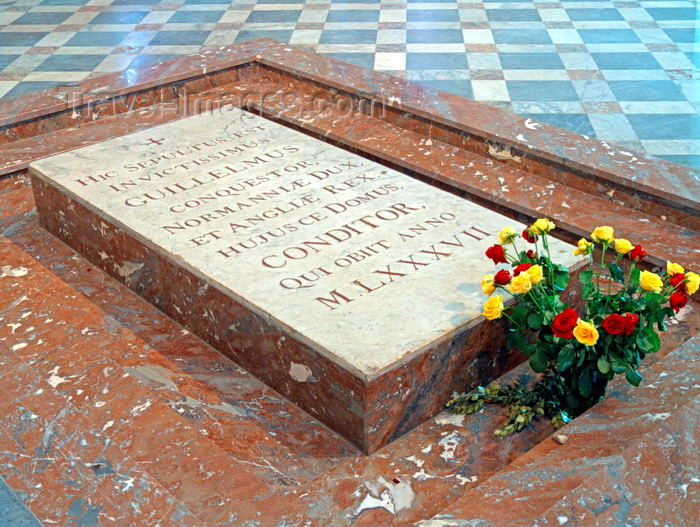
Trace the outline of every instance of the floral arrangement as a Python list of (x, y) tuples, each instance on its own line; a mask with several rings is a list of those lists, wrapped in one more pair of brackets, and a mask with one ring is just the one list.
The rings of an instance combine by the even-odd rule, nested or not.
[[(519, 385), (479, 387), (471, 393), (453, 398), (445, 405), (454, 413), (471, 413), (481, 410), (485, 403), (495, 403), (510, 407), (503, 427), (495, 432), (502, 437), (523, 429), (538, 415), (548, 416), (557, 429), (602, 399), (608, 382), (617, 374), (624, 374), (629, 383), (637, 387), (642, 379), (637, 369), (645, 354), (657, 352), (661, 346), (658, 331), (665, 331), (664, 320), (677, 314), (700, 285), (700, 276), (668, 261), (665, 272), (660, 274), (640, 269), (637, 265), (647, 255), (642, 247), (622, 238), (614, 238), (614, 229), (608, 226), (596, 228), (591, 235), (591, 240), (581, 239), (573, 254), (589, 258), (588, 268), (580, 272), (582, 308), (578, 311), (560, 299), (570, 280), (568, 268), (551, 262), (548, 235), (556, 227), (549, 219), (541, 218), (519, 235), (509, 226), (499, 233), (499, 243), (487, 249), (486, 254), (500, 269), (483, 277), (482, 290), (489, 297), (483, 308), (484, 317), (491, 320), (506, 316), (510, 322), (507, 338), (508, 347), (518, 347), (528, 357), (531, 368), (540, 375), (534, 387), (528, 389)], [(506, 291), (515, 297), (515, 305), (510, 309), (504, 308), (502, 295), (497, 291)], [(623, 258), (630, 260), (626, 274), (620, 266)], [(615, 258), (606, 266), (604, 258), (612, 252)], [(600, 260), (594, 261), (595, 248), (600, 248)], [(526, 243), (526, 250), (518, 250), (517, 243)]]

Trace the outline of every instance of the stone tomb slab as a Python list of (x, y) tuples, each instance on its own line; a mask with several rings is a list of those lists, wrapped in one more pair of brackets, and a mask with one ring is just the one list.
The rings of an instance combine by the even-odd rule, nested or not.
[[(503, 325), (487, 322), (479, 315), (484, 298), (480, 286), (482, 274), (492, 268), (483, 253), (504, 225), (525, 228), (504, 216), (310, 136), (241, 110), (231, 109), (188, 118), (37, 161), (30, 168), (41, 224), (115, 277), (365, 451), (372, 452), (436, 413), (451, 391), (490, 381), (524, 359), (517, 354), (504, 351)], [(553, 256), (567, 264), (574, 264), (571, 245), (556, 242)]]

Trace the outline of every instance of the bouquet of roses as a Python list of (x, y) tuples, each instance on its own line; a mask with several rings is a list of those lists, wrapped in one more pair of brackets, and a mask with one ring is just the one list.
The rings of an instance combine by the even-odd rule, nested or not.
[[(508, 347), (517, 347), (526, 355), (533, 370), (541, 375), (533, 388), (529, 389), (516, 385), (501, 387), (493, 385), (454, 398), (446, 404), (455, 413), (470, 413), (480, 410), (486, 402), (499, 403), (510, 408), (504, 428), (495, 432), (502, 437), (526, 427), (536, 415), (547, 415), (557, 428), (584, 412), (603, 397), (608, 383), (615, 375), (624, 373), (629, 383), (638, 386), (642, 378), (637, 369), (645, 354), (657, 352), (660, 346), (658, 331), (664, 331), (666, 318), (675, 316), (700, 286), (700, 276), (668, 261), (664, 274), (640, 269), (637, 265), (646, 255), (642, 247), (622, 238), (614, 238), (614, 228), (605, 226), (594, 229), (590, 240), (580, 239), (574, 254), (589, 258), (588, 268), (579, 274), (583, 306), (578, 310), (562, 301), (561, 297), (571, 280), (567, 267), (551, 262), (548, 235), (556, 227), (549, 219), (541, 218), (519, 235), (509, 226), (499, 233), (499, 243), (487, 249), (486, 254), (496, 265), (503, 264), (495, 273), (483, 276), (482, 291), (489, 296), (482, 314), (488, 319), (508, 318), (510, 322), (507, 338)], [(500, 290), (514, 296), (515, 304), (510, 310), (505, 310)], [(621, 268), (622, 258), (630, 259), (628, 272)], [(595, 247), (600, 247), (600, 260), (594, 261)], [(606, 254), (613, 252), (613, 261), (606, 266)], [(519, 250), (518, 243), (526, 243), (525, 250)]]

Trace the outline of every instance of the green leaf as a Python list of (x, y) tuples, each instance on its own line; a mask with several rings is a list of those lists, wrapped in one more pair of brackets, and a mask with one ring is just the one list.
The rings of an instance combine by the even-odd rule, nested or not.
[(508, 349), (518, 347), (516, 334), (517, 335), (518, 334), (516, 331), (512, 330), (507, 333), (506, 338), (506, 342)]
[(635, 386), (639, 386), (640, 383), (642, 379), (641, 375), (635, 370), (633, 369), (628, 369), (626, 372), (626, 378), (629, 383)]
[(660, 339), (657, 333), (655, 332), (650, 333), (652, 334), (647, 335), (647, 339), (651, 345), (653, 349), (649, 352), (658, 352), (660, 348)]
[(545, 355), (542, 350), (538, 350), (530, 356), (529, 362), (531, 367), (535, 372), (540, 373), (544, 371), (547, 367), (548, 363), (547, 359)]
[(662, 322), (665, 318), (674, 316), (675, 312), (669, 307), (665, 307), (657, 310), (649, 315), (649, 320), (653, 322)]
[(621, 360), (617, 359), (619, 360), (614, 360), (612, 363), (612, 368), (614, 373), (616, 374), (620, 374), (625, 372), (627, 368), (627, 366), (625, 362)]
[(546, 310), (552, 317), (558, 313), (562, 311), (569, 306), (561, 301), (558, 294), (549, 295), (545, 296), (546, 302), (550, 307)]
[(630, 273), (629, 277), (630, 283), (630, 288), (633, 288), (633, 291), (636, 290), (639, 284), (640, 270), (639, 268), (635, 267)]
[(554, 288), (559, 291), (564, 291), (567, 287), (571, 278), (567, 275), (555, 275), (554, 280)]
[(640, 332), (637, 336), (636, 343), (639, 349), (645, 353), (650, 353), (654, 351), (654, 346), (648, 339), (645, 334)]
[(562, 266), (557, 266), (553, 268), (554, 274), (554, 284), (555, 289), (561, 291), (565, 290), (569, 282), (570, 278), (568, 270)]
[(658, 323), (659, 330), (666, 331), (664, 320), (667, 318), (675, 317), (675, 313), (673, 309), (669, 307), (665, 307), (658, 310), (656, 313), (655, 319)]
[(614, 263), (610, 263), (608, 267), (611, 275), (612, 279), (620, 283), (624, 283), (624, 275), (622, 269)]
[(593, 274), (592, 270), (585, 270), (587, 271), (582, 271), (580, 274), (580, 282), (583, 284), (588, 284), (592, 283), (592, 278)]
[(600, 372), (604, 374), (606, 374), (610, 371), (612, 366), (610, 362), (604, 357), (600, 357), (597, 362), (597, 366)]
[(647, 312), (651, 313), (655, 312), (661, 303), (661, 296), (657, 293), (646, 293), (644, 296), (645, 303)]
[(515, 330), (517, 331), (509, 333), (507, 338), (507, 342), (510, 347), (516, 347), (525, 353), (528, 342), (527, 336), (523, 332)]
[(527, 318), (527, 323), (532, 329), (537, 330), (541, 328), (543, 324), (544, 320), (543, 314), (538, 312), (528, 314), (530, 315)]
[(615, 338), (615, 335), (605, 333), (603, 338), (602, 341), (605, 345), (605, 349), (607, 350), (612, 342)]
[(564, 371), (572, 365), (575, 358), (575, 351), (573, 346), (564, 346), (560, 351), (557, 358), (557, 364), (560, 370), (560, 371)]
[(592, 390), (592, 384), (589, 370), (586, 369), (581, 372), (578, 383), (579, 391), (584, 398), (587, 398), (590, 394)]
[(639, 331), (647, 325), (647, 318), (644, 311), (636, 311), (636, 314), (638, 314), (640, 318), (637, 327), (634, 331)]
[(534, 343), (528, 341), (525, 346), (521, 349), (525, 355), (529, 356), (533, 354), (537, 349), (537, 345)]
[(518, 305), (513, 308), (511, 313), (511, 317), (516, 323), (520, 325), (526, 320), (528, 313), (528, 309), (521, 305)]

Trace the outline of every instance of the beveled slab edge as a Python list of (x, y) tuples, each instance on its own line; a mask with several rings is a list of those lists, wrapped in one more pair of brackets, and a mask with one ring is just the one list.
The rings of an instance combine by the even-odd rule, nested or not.
[[(133, 80), (134, 70), (94, 78), (74, 86), (94, 95), (109, 89), (109, 95), (119, 95), (176, 82), (253, 62), (367, 98), (373, 98), (389, 106), (520, 151), (617, 184), (637, 190), (700, 212), (700, 171), (643, 154), (616, 149), (607, 143), (532, 120), (454, 95), (441, 92), (394, 77), (266, 39), (258, 39), (199, 53), (193, 56), (173, 59), (136, 71), (137, 81)], [(0, 102), (0, 126), (33, 119), (66, 109), (68, 101), (54, 89)]]

